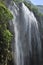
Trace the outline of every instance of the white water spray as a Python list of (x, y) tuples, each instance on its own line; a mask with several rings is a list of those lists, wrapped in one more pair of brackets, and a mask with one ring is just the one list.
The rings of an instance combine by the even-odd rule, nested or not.
[[(16, 38), (14, 40), (16, 41), (14, 42), (13, 43), (13, 45), (14, 47), (14, 44), (15, 42), (15, 47), (15, 52), (13, 51), (15, 56), (14, 55), (15, 62), (16, 60), (16, 65), (30, 65), (32, 56), (33, 56), (34, 60), (34, 62), (35, 60), (37, 65), (37, 55), (39, 59), (39, 63), (40, 62), (41, 56), (41, 44), (40, 35), (38, 27), (38, 23), (34, 15), (24, 4), (25, 3), (19, 3), (18, 6), (14, 3), (13, 6), (10, 6), (11, 11), (14, 17), (12, 21), (13, 21), (13, 25), (11, 25), (15, 28), (13, 29), (14, 31), (13, 32), (15, 36), (14, 38)], [(14, 49), (13, 47), (12, 46), (13, 50)], [(11, 22), (10, 21), (10, 23), (11, 23)], [(35, 59), (35, 57), (36, 57), (36, 58)], [(35, 65), (35, 64), (34, 63), (34, 65)]]

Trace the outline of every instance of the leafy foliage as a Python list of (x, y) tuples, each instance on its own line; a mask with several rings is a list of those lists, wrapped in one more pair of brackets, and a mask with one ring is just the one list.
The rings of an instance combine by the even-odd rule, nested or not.
[[(7, 21), (13, 18), (13, 17), (8, 9), (1, 3), (0, 4), (0, 18), (1, 18), (3, 19), (0, 21), (4, 21), (2, 20), (6, 21)], [(6, 17), (5, 19), (3, 18)], [(4, 17), (2, 17), (2, 16), (3, 16)]]
[(9, 46), (11, 45), (10, 42), (11, 44), (12, 35), (10, 31), (8, 30), (8, 26), (7, 26), (9, 19), (10, 21), (13, 17), (13, 16), (3, 3), (0, 2), (0, 64), (6, 65), (5, 64), (7, 65), (8, 59), (11, 60), (12, 56), (11, 50), (8, 48), (12, 48)]

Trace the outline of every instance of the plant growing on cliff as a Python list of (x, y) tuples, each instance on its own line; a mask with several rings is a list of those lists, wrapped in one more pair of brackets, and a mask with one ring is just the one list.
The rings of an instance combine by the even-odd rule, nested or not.
[[(3, 4), (2, 3), (1, 1), (0, 4), (0, 65), (2, 64), (5, 65), (6, 64), (7, 65), (8, 59), (11, 60), (11, 55), (12, 57), (11, 52), (11, 50), (9, 50), (11, 44), (9, 43), (11, 43), (12, 35), (8, 28), (7, 23), (8, 25), (8, 21), (12, 19), (13, 17), (9, 10), (7, 9), (9, 8), (5, 8), (7, 7)], [(9, 57), (10, 57), (10, 58), (9, 59)]]

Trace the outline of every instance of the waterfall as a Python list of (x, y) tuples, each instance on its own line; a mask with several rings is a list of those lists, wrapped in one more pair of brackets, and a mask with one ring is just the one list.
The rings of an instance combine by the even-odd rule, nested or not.
[[(13, 55), (14, 59), (15, 63), (16, 61), (16, 65), (32, 65), (33, 62), (33, 65), (39, 65), (41, 60), (41, 42), (40, 35), (38, 27), (38, 23), (32, 11), (31, 11), (26, 7), (24, 3), (19, 3), (17, 6), (14, 2), (12, 6), (9, 6), (10, 9), (14, 17), (12, 21), (11, 23), (10, 21), (10, 25), (11, 25), (14, 27), (10, 29), (13, 30), (14, 36), (14, 41), (16, 41), (12, 43), (13, 45), (12, 47), (13, 51), (13, 53), (14, 57)], [(11, 24), (13, 21), (13, 25)], [(15, 45), (15, 48), (14, 47)], [(15, 49), (15, 52), (14, 50)]]

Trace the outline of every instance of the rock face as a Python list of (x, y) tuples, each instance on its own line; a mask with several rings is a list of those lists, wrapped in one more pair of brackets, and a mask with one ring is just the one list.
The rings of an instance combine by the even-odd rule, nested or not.
[(41, 38), (43, 39), (43, 16), (39, 16), (38, 18), (36, 15), (36, 17), (38, 21), (40, 33)]
[(12, 3), (10, 2), (14, 0), (4, 0), (5, 3), (7, 7)]
[(38, 18), (36, 15), (38, 22), (39, 20), (38, 24), (39, 24), (40, 36), (41, 40), (42, 52), (42, 62), (41, 62), (43, 65), (43, 16), (40, 15)]
[(43, 13), (43, 5), (37, 5), (37, 7), (39, 11), (39, 12)]

